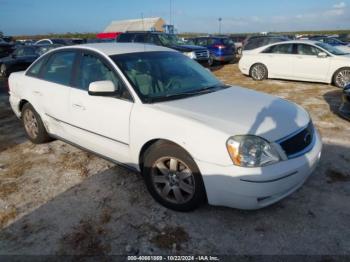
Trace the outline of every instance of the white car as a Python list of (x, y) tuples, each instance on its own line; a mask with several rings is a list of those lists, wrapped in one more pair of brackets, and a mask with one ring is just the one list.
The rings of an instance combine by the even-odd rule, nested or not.
[(11, 106), (16, 115), (22, 119), (27, 136), (33, 143), (44, 143), (56, 138), (93, 152), (105, 158), (142, 173), (149, 191), (155, 199), (165, 206), (180, 211), (192, 210), (205, 200), (212, 204), (244, 209), (258, 209), (271, 204), (289, 195), (301, 186), (313, 171), (320, 157), (322, 144), (308, 113), (299, 106), (279, 98), (238, 87), (230, 87), (223, 84), (206, 69), (177, 51), (155, 45), (110, 43), (106, 44), (93, 44), (55, 49), (42, 56), (24, 72), (12, 73), (9, 79)]
[(332, 83), (339, 87), (344, 88), (350, 81), (350, 54), (342, 51), (325, 43), (305, 40), (301, 41), (292, 41), (280, 42), (252, 50), (243, 52), (243, 55), (239, 63), (239, 67), (241, 72), (246, 75), (250, 75), (255, 80), (261, 80), (269, 78), (296, 80), (304, 81), (321, 82), (332, 84)]

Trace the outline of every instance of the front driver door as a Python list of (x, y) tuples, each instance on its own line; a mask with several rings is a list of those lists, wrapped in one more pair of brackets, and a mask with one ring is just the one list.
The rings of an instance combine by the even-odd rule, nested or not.
[(297, 44), (296, 49), (296, 58), (293, 65), (294, 69), (293, 71), (294, 75), (298, 80), (317, 81), (327, 81), (327, 78), (330, 66), (330, 57), (318, 57), (319, 53), (324, 52), (313, 45), (305, 44)]
[(267, 66), (268, 72), (269, 77), (274, 78), (288, 78), (292, 77), (293, 63), (294, 58), (295, 60), (295, 56), (293, 53), (293, 44), (278, 44), (269, 47), (260, 54), (261, 62)]
[[(80, 145), (95, 152), (120, 162), (125, 163), (129, 162), (129, 120), (133, 105), (132, 99), (126, 88), (111, 64), (103, 57), (93, 52), (86, 52), (80, 54), (80, 63), (78, 63), (76, 79), (70, 93), (70, 112), (71, 136), (70, 140), (75, 143)], [(113, 82), (118, 91), (115, 96), (101, 96), (89, 95), (88, 90), (89, 84), (96, 81), (102, 81), (109, 80)]]

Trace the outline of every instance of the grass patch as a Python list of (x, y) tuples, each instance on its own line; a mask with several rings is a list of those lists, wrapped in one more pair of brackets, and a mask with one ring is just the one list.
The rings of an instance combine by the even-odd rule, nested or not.
[(180, 251), (181, 245), (180, 247), (181, 243), (187, 242), (189, 240), (189, 236), (187, 232), (181, 227), (166, 227), (162, 232), (151, 239), (151, 242), (155, 244), (158, 247), (164, 249), (172, 249), (173, 245), (176, 244), (176, 249)]
[(9, 210), (1, 211), (0, 212), (0, 228), (3, 228), (7, 223), (17, 217), (17, 212), (15, 208), (10, 208)]

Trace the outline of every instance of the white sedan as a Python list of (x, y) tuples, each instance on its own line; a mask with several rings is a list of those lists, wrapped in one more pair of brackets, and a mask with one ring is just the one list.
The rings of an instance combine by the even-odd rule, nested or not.
[(166, 207), (182, 211), (192, 210), (206, 200), (211, 204), (244, 209), (258, 209), (271, 204), (287, 196), (299, 188), (313, 171), (320, 157), (322, 144), (308, 113), (299, 106), (276, 97), (242, 88), (225, 86), (200, 65), (176, 51), (155, 45), (104, 43), (60, 48), (50, 52), (41, 57), (25, 72), (12, 73), (9, 79), (11, 106), (16, 115), (22, 120), (28, 138), (34, 143), (44, 143), (56, 138), (85, 149), (112, 161), (142, 173), (147, 187), (154, 198)]
[(249, 51), (244, 51), (241, 59), (239, 63), (239, 67), (241, 72), (246, 75), (250, 75), (255, 80), (261, 80), (271, 78), (295, 80), (327, 83), (334, 84), (339, 87), (344, 88), (350, 81), (350, 54), (345, 52), (325, 43), (314, 41), (290, 41), (277, 43), (273, 44)]

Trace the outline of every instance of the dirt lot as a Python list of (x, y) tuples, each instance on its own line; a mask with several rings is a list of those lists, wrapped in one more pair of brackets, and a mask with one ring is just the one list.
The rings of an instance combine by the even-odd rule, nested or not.
[(255, 82), (239, 73), (237, 65), (232, 64), (215, 68), (214, 73), (226, 83), (239, 85), (269, 93), (294, 101), (308, 109), (316, 126), (322, 134), (324, 145), (322, 160), (318, 168), (302, 188), (286, 199), (265, 209), (256, 211), (242, 211), (219, 207), (204, 206), (194, 212), (188, 213), (179, 213), (168, 210), (154, 202), (146, 190), (140, 175), (131, 172), (59, 141), (55, 141), (45, 145), (35, 146), (25, 139), (20, 123), (14, 116), (9, 107), (6, 96), (0, 97), (0, 254), (182, 254), (315, 254), (350, 255), (350, 168), (350, 123), (340, 118), (334, 113), (340, 102), (340, 90), (328, 85), (274, 80)]

